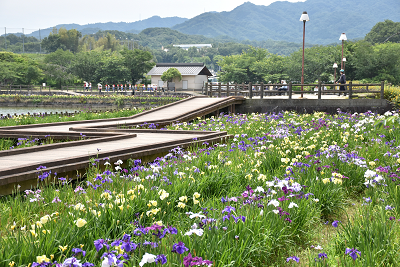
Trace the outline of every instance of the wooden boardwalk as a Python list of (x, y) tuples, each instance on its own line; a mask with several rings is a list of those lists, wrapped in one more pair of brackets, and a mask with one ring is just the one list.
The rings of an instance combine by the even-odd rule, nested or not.
[(4, 127), (0, 127), (0, 137), (4, 138), (33, 137), (43, 138), (47, 135), (55, 139), (79, 139), (82, 134), (91, 139), (67, 142), (12, 150), (0, 151), (0, 195), (10, 194), (17, 185), (21, 186), (21, 190), (36, 186), (38, 174), (37, 167), (46, 166), (46, 170), (59, 173), (58, 178), (62, 174), (87, 168), (90, 162), (90, 158), (97, 158), (102, 159), (107, 157), (111, 163), (120, 159), (125, 160), (132, 158), (149, 158), (166, 153), (176, 146), (185, 147), (198, 143), (209, 142), (220, 142), (229, 137), (226, 132), (198, 131), (174, 131), (143, 129), (135, 129), (138, 124), (153, 123), (162, 126), (179, 121), (188, 121), (212, 113), (217, 113), (225, 107), (234, 112), (234, 105), (241, 103), (244, 99), (240, 97), (217, 98), (193, 97), (129, 117), (121, 118), (83, 121)]

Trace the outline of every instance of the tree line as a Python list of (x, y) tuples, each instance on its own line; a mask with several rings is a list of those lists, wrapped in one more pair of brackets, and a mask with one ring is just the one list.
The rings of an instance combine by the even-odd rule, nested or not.
[[(273, 53), (264, 47), (268, 42), (258, 42), (255, 47), (248, 43), (224, 42), (214, 43), (209, 47), (199, 49), (192, 47), (187, 50), (172, 45), (180, 38), (188, 38), (188, 36), (169, 29), (155, 28), (145, 30), (137, 35), (115, 31), (109, 31), (83, 36), (79, 31), (62, 29), (56, 30), (41, 41), (42, 48), (50, 53), (44, 55), (18, 54), (7, 52), (0, 52), (0, 81), (4, 83), (25, 84), (39, 84), (43, 82), (53, 86), (58, 86), (86, 81), (105, 83), (109, 84), (147, 82), (146, 74), (156, 62), (165, 63), (178, 63), (203, 62), (208, 68), (219, 72), (220, 81), (241, 83), (276, 82), (281, 80), (300, 81), (301, 73), (302, 51), (298, 49), (288, 55)], [(345, 68), (347, 79), (374, 82), (384, 80), (393, 84), (400, 84), (400, 22), (385, 21), (376, 24), (363, 40), (355, 41), (346, 41), (344, 45)], [(308, 46), (305, 50), (305, 83), (314, 82), (319, 79), (325, 82), (334, 81), (332, 64), (336, 62), (340, 67), (341, 57), (341, 45), (328, 45), (326, 46)], [(160, 37), (166, 44), (163, 48), (153, 49), (149, 46), (140, 45), (153, 40), (152, 47), (156, 47), (154, 43)], [(7, 42), (18, 44), (17, 39), (7, 36)], [(205, 37), (197, 36), (195, 41), (210, 41)], [(166, 33), (171, 33), (169, 42)]]
[[(302, 70), (302, 51), (300, 50), (293, 53), (289, 56), (282, 56), (270, 53), (266, 49), (258, 48), (252, 48), (239, 55), (233, 55), (224, 57), (217, 63), (221, 66), (222, 70), (219, 74), (219, 80), (224, 83), (228, 82), (241, 83), (267, 83), (271, 82), (276, 83), (282, 80), (288, 80), (293, 82), (300, 83)], [(392, 84), (400, 85), (400, 43), (395, 43), (387, 42), (373, 45), (365, 40), (353, 42), (345, 42), (344, 47), (344, 56), (347, 60), (344, 63), (344, 69), (346, 74), (347, 80), (357, 80), (365, 82), (376, 82), (385, 81)], [(316, 46), (305, 49), (304, 72), (304, 79), (305, 83), (313, 83), (319, 80), (326, 83), (335, 82), (335, 70), (332, 65), (336, 62), (339, 67), (336, 69), (337, 81), (341, 64), (341, 45), (334, 46)]]
[(0, 81), (5, 84), (40, 84), (44, 82), (51, 86), (61, 87), (63, 85), (80, 84), (86, 81), (94, 83), (111, 84), (116, 84), (129, 83), (134, 84), (139, 81), (146, 82), (146, 78), (145, 74), (154, 66), (153, 56), (150, 52), (137, 49), (131, 50), (125, 49), (113, 52), (109, 50), (101, 51), (82, 52), (74, 53), (60, 49), (37, 59), (32, 58), (26, 55), (15, 54), (10, 52), (0, 52)]

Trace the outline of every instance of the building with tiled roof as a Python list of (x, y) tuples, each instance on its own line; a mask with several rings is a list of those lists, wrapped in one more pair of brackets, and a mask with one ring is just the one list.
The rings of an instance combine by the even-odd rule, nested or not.
[(182, 77), (182, 81), (175, 81), (175, 89), (190, 90), (201, 90), (206, 82), (208, 81), (208, 77), (213, 75), (203, 63), (158, 63), (146, 74), (151, 76), (151, 84), (157, 84), (159, 88), (166, 88), (166, 84), (161, 80), (161, 75), (170, 68), (176, 68), (181, 73)]

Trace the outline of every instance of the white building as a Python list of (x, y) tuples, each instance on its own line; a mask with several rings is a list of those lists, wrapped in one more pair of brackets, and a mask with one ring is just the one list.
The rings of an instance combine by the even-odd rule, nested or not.
[(172, 45), (175, 47), (179, 47), (185, 50), (187, 50), (191, 47), (196, 47), (197, 49), (209, 47), (211, 48), (213, 46), (210, 44), (183, 44), (181, 45)]
[(202, 90), (204, 84), (208, 81), (208, 77), (213, 75), (203, 63), (158, 63), (146, 74), (151, 76), (151, 84), (157, 84), (159, 89), (160, 88), (168, 86), (161, 80), (161, 75), (170, 68), (176, 68), (181, 73), (182, 77), (182, 81), (174, 81), (176, 90)]

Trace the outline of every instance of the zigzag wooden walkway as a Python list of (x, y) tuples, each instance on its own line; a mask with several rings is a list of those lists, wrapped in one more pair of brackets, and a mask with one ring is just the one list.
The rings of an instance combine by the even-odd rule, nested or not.
[[(240, 104), (245, 99), (240, 97), (217, 98), (193, 97), (129, 117), (86, 121), (55, 123), (6, 127), (0, 127), (0, 138), (32, 137), (43, 138), (48, 134), (54, 139), (75, 139), (75, 141), (12, 150), (0, 151), (0, 195), (11, 194), (17, 185), (21, 186), (20, 190), (27, 189), (36, 186), (38, 174), (37, 167), (46, 166), (46, 170), (59, 173), (58, 178), (62, 174), (87, 168), (91, 158), (110, 158), (110, 162), (132, 158), (149, 158), (166, 153), (176, 146), (185, 147), (198, 143), (223, 141), (229, 137), (226, 132), (200, 131), (172, 131), (145, 129), (133, 129), (137, 125), (154, 123), (163, 126), (179, 121), (188, 121), (227, 108), (233, 113), (235, 104)], [(85, 140), (78, 140), (83, 135), (91, 139)]]

